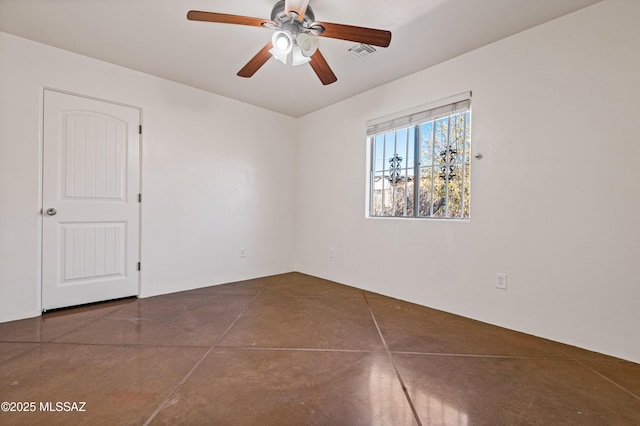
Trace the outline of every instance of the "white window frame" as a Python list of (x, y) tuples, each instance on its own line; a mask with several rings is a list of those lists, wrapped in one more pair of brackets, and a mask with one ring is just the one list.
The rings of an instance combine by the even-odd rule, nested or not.
[[(367, 143), (367, 189), (366, 218), (376, 218), (426, 219), (433, 220), (470, 220), (470, 205), (471, 123), (471, 92), (465, 92), (458, 95), (372, 120), (366, 122)], [(461, 160), (457, 160), (456, 164), (462, 166), (461, 199), (460, 215), (449, 215), (449, 186), (448, 174), (445, 178), (447, 191), (445, 198), (445, 212), (434, 215), (433, 203), (436, 201), (432, 199), (428, 214), (421, 215), (419, 199), (421, 176), (425, 169), (431, 170), (431, 194), (433, 194), (433, 181), (439, 177), (435, 172), (435, 152), (431, 152), (432, 162), (428, 164), (420, 164), (423, 137), (418, 130), (422, 125), (440, 120), (464, 113), (468, 118), (463, 127), (464, 131), (463, 141), (468, 144), (468, 149), (464, 152)], [(405, 177), (403, 192), (402, 213), (397, 214), (395, 204), (396, 189), (392, 190), (393, 195), (392, 211), (386, 211), (383, 192), (382, 209), (376, 214), (374, 206), (374, 193), (376, 178), (380, 171), (376, 169), (374, 154), (375, 139), (392, 133), (396, 140), (400, 131), (406, 139), (407, 162), (402, 170)], [(448, 158), (453, 158), (449, 152), (449, 141), (455, 128), (448, 122), (447, 129), (448, 133), (446, 137)], [(408, 203), (407, 191), (412, 191), (413, 202)], [(465, 188), (468, 190), (466, 209), (465, 216)], [(398, 156), (397, 145), (394, 141), (394, 155)], [(435, 128), (433, 128), (434, 139), (431, 143), (433, 149), (435, 145)], [(415, 151), (409, 156), (411, 142)], [(468, 173), (468, 181), (465, 187), (465, 174)], [(414, 182), (409, 190), (408, 180)], [(384, 175), (382, 179), (391, 179), (391, 177)], [(413, 164), (409, 164), (409, 158), (413, 158)], [(407, 207), (412, 204), (410, 212)], [(387, 166), (382, 167), (388, 172)], [(387, 161), (386, 154), (383, 161)]]

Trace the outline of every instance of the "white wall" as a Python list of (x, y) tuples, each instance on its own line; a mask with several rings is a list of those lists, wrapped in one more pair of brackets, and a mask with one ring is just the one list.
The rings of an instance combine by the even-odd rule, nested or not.
[[(294, 138), (282, 131), (295, 125), (294, 119), (219, 96), (9, 35), (0, 32), (0, 322), (39, 315), (41, 192), (40, 192), (42, 89), (49, 87), (141, 107), (144, 127), (142, 181), (144, 200), (142, 207), (142, 297), (254, 277), (291, 271), (294, 215), (293, 167), (285, 166), (294, 162)], [(246, 247), (246, 258), (239, 259), (239, 247)]]
[[(298, 228), (295, 266), (297, 270), (495, 324), (640, 362), (640, 185), (638, 113), (640, 87), (640, 1), (606, 1), (303, 117), (299, 121), (300, 128), (297, 193)], [(473, 151), (485, 157), (472, 163), (471, 222), (370, 219), (364, 219), (366, 174), (364, 124), (367, 120), (467, 91), (473, 90)], [(508, 272), (508, 291), (495, 289), (495, 272)], [(328, 247), (335, 247), (335, 258), (329, 259)]]

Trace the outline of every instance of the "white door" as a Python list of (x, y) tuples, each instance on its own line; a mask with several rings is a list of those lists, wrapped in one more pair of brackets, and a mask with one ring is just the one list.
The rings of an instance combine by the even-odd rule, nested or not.
[(44, 99), (44, 130), (42, 304), (44, 310), (124, 297), (138, 294), (139, 212), (140, 159), (139, 110), (106, 102), (45, 90)]

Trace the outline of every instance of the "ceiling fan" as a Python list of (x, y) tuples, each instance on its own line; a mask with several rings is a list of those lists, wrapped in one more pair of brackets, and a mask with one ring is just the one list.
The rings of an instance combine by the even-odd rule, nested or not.
[(383, 47), (388, 47), (391, 40), (391, 31), (324, 22), (316, 22), (314, 14), (308, 0), (280, 0), (273, 7), (270, 20), (244, 16), (200, 11), (188, 11), (187, 20), (234, 24), (269, 28), (276, 30), (271, 39), (236, 75), (247, 78), (252, 77), (272, 56), (283, 62), (293, 65), (309, 64), (324, 85), (334, 83), (337, 78), (318, 49), (318, 37), (326, 37)]

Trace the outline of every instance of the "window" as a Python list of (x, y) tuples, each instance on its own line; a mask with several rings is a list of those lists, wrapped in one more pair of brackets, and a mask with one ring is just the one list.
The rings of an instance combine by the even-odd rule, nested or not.
[(382, 121), (368, 125), (367, 133), (371, 156), (370, 161), (369, 217), (396, 217), (458, 219), (469, 219), (470, 201), (470, 157), (471, 153), (470, 114), (470, 98), (453, 103)]

